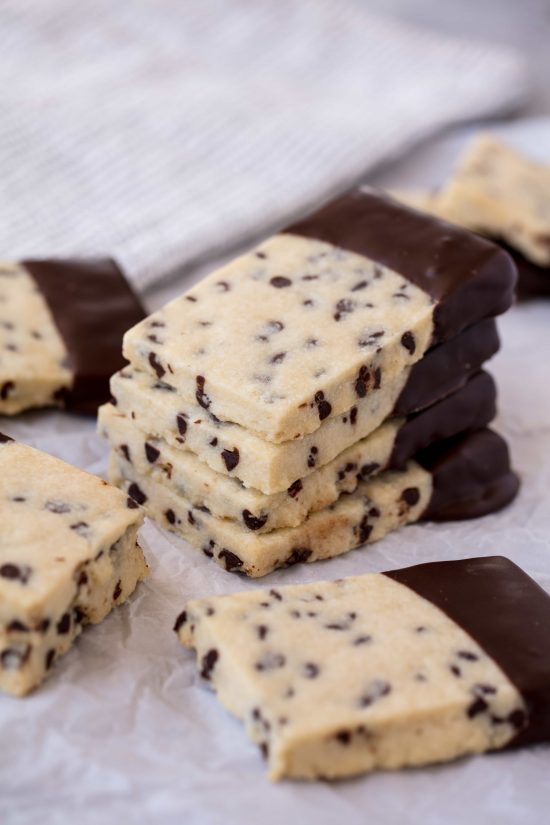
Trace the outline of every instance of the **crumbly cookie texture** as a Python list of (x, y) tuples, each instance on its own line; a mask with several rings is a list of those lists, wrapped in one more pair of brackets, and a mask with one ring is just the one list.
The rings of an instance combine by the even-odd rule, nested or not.
[(8, 263), (0, 263), (0, 414), (11, 415), (32, 407), (60, 406), (66, 393), (72, 382), (72, 374), (68, 360), (68, 353), (57, 329), (47, 304), (33, 280), (23, 267)]
[(438, 762), (506, 746), (526, 722), (525, 700), (499, 666), (466, 631), (428, 600), (384, 574), (369, 574), (341, 580), (243, 593), (190, 601), (174, 626), (183, 645), (195, 649), (200, 676), (211, 683), (224, 707), (244, 722), (248, 734), (267, 758), (270, 778), (340, 778), (380, 768), (395, 768)]
[(391, 413), (407, 378), (406, 374), (399, 374), (383, 388), (370, 393), (348, 411), (329, 418), (315, 432), (298, 439), (277, 444), (264, 440), (252, 431), (240, 425), (221, 421), (197, 404), (185, 403), (171, 386), (128, 367), (111, 378), (111, 389), (117, 410), (127, 416), (143, 431), (162, 439), (172, 446), (192, 452), (217, 473), (232, 476), (247, 486), (268, 494), (284, 492), (299, 478), (303, 479), (330, 462), (346, 449), (374, 431)]
[(353, 493), (341, 496), (334, 504), (310, 514), (299, 526), (259, 534), (229, 520), (216, 518), (205, 507), (199, 508), (174, 488), (148, 477), (140, 477), (130, 465), (122, 467), (113, 453), (109, 465), (109, 478), (142, 505), (148, 515), (160, 525), (182, 537), (226, 569), (253, 577), (263, 576), (278, 568), (334, 557), (362, 544), (375, 541), (402, 525), (419, 520), (429, 504), (432, 493), (432, 475), (413, 461), (402, 471), (387, 471), (366, 482), (361, 482)]
[(18, 696), (28, 693), (43, 680), (54, 663), (69, 647), (86, 623), (98, 623), (116, 606), (124, 602), (147, 573), (147, 565), (135, 536), (144, 516), (135, 501), (102, 480), (41, 452), (1, 436), (0, 442), (0, 506), (4, 539), (0, 541), (0, 689)]
[(313, 433), (321, 423), (350, 409), (376, 385), (381, 387), (423, 356), (432, 338), (434, 302), (431, 296), (401, 275), (365, 257), (325, 242), (283, 233), (270, 238), (255, 249), (217, 271), (189, 291), (129, 330), (124, 338), (124, 354), (132, 365), (174, 385), (184, 402), (196, 402), (220, 419), (240, 424), (275, 444)]
[(541, 266), (548, 266), (550, 262), (550, 165), (535, 163), (520, 153), (485, 133), (472, 141), (454, 174), (437, 197), (437, 208), (448, 220), (505, 241), (520, 252), (529, 260)]

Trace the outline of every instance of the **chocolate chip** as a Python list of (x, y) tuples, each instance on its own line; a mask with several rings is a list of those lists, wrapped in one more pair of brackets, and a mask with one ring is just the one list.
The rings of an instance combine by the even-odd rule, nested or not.
[(168, 522), (172, 525), (175, 524), (176, 520), (176, 516), (174, 511), (170, 508), (164, 512), (165, 517)]
[(160, 450), (159, 450), (148, 442), (144, 443), (145, 454), (147, 459), (150, 463), (154, 463), (160, 455)]
[(291, 553), (290, 553), (285, 562), (285, 566), (288, 567), (300, 563), (306, 563), (312, 554), (312, 550), (309, 548), (303, 548), (297, 547), (292, 549)]
[(186, 295), (186, 300), (190, 302), (197, 302), (197, 298), (193, 296), (188, 295), (187, 297)]
[(58, 634), (63, 635), (68, 633), (70, 629), (71, 625), (71, 618), (70, 613), (67, 612), (66, 611), (58, 622), (56, 628)]
[(147, 500), (147, 496), (135, 482), (132, 482), (128, 489), (128, 492), (131, 498), (140, 505), (144, 504)]
[(51, 668), (55, 655), (55, 650), (53, 649), (49, 649), (46, 654), (45, 659), (45, 669), (48, 670)]
[(86, 572), (85, 571), (81, 571), (78, 576), (77, 581), (77, 585), (79, 588), (84, 586), (84, 585), (88, 583), (88, 577)]
[(317, 391), (314, 397), (314, 401), (317, 406), (318, 410), (319, 418), (321, 421), (327, 418), (330, 414), (332, 410), (332, 406), (325, 398), (323, 391)]
[(187, 619), (187, 613), (184, 609), (177, 617), (173, 629), (176, 632), (178, 632), (182, 626), (186, 623)]
[(8, 380), (3, 383), (0, 389), (0, 397), (2, 400), (6, 400), (11, 392), (15, 389), (15, 382)]
[(132, 509), (137, 509), (139, 505), (137, 503), (133, 498), (129, 497), (127, 497), (127, 501), (126, 502), (127, 508)]
[(218, 438), (216, 437), (214, 437), (209, 443), (210, 445), (214, 447), (217, 446), (218, 442)]
[(225, 568), (229, 571), (242, 567), (243, 563), (239, 556), (232, 552), (226, 549), (222, 549), (218, 556), (219, 559), (223, 559), (225, 563)]
[(217, 286), (221, 289), (218, 291), (222, 292), (226, 292), (230, 290), (230, 285), (228, 282), (224, 281), (217, 281)]
[(381, 370), (379, 367), (375, 369), (374, 374), (374, 378), (373, 389), (380, 389), (381, 385)]
[(401, 344), (411, 355), (415, 353), (416, 348), (416, 344), (414, 336), (411, 331), (406, 331), (401, 338)]
[(317, 459), (318, 449), (316, 446), (312, 446), (309, 453), (307, 461), (307, 467), (311, 468), (315, 467)]
[(201, 669), (200, 674), (202, 678), (206, 680), (210, 680), (211, 676), (213, 670), (215, 665), (219, 658), (219, 652), (215, 649), (210, 649), (203, 657), (201, 663)]
[(254, 531), (259, 529), (263, 527), (266, 523), (268, 518), (268, 514), (264, 514), (257, 517), (252, 514), (249, 510), (246, 509), (242, 511), (242, 516), (244, 521), (247, 528)]
[(8, 624), (7, 628), (8, 632), (28, 632), (29, 628), (25, 624), (18, 620), (13, 620)]
[(204, 376), (198, 375), (196, 378), (196, 391), (195, 396), (198, 403), (201, 407), (208, 410), (211, 405), (211, 400), (208, 395), (204, 392), (205, 380)]
[(359, 537), (359, 541), (361, 544), (367, 542), (371, 534), (373, 529), (372, 525), (368, 523), (368, 515), (365, 515), (362, 519), (358, 526)]
[(276, 364), (281, 363), (284, 359), (287, 353), (283, 351), (276, 354), (270, 358), (270, 363)]
[(302, 490), (303, 486), (302, 481), (298, 479), (290, 485), (287, 491), (288, 495), (292, 498), (296, 498), (299, 492)]
[(120, 444), (119, 448), (121, 452), (124, 456), (127, 461), (131, 463), (130, 453), (129, 448), (127, 444)]
[(154, 352), (150, 352), (148, 359), (151, 366), (159, 379), (165, 375), (166, 371), (165, 369), (159, 361), (155, 353)]
[(256, 627), (256, 631), (259, 639), (261, 640), (265, 639), (269, 631), (269, 628), (265, 625), (260, 625)]
[(372, 640), (372, 636), (367, 634), (356, 637), (353, 642), (354, 647), (355, 646), (359, 646), (361, 645), (370, 643)]
[(488, 708), (488, 704), (482, 697), (477, 697), (468, 707), (466, 712), (469, 719), (474, 718), (481, 713), (485, 712)]
[(275, 276), (270, 279), (271, 285), (277, 288), (284, 288), (290, 286), (292, 282), (289, 278), (282, 276)]
[(476, 695), (482, 694), (489, 695), (496, 694), (497, 690), (493, 685), (481, 683), (476, 683), (472, 688), (472, 692)]
[(457, 654), (459, 658), (468, 661), (476, 661), (480, 658), (478, 655), (470, 651), (466, 650), (460, 650)]
[(365, 694), (360, 697), (359, 703), (361, 707), (368, 707), (391, 692), (391, 685), (386, 681), (379, 679), (375, 679), (370, 684)]
[(286, 659), (284, 655), (268, 651), (255, 664), (255, 669), (260, 672), (268, 670), (278, 669), (282, 667), (286, 664)]
[(90, 525), (86, 522), (80, 521), (70, 525), (70, 529), (74, 531), (81, 536), (85, 536), (89, 533)]
[(116, 601), (120, 596), (122, 592), (121, 580), (118, 580), (113, 592), (113, 600)]
[(370, 374), (367, 366), (364, 365), (360, 367), (357, 377), (355, 381), (355, 391), (359, 398), (365, 397), (367, 393), (368, 386), (370, 382)]
[(261, 251), (258, 251), (254, 254), (260, 259), (266, 259), (267, 257), (266, 253), (265, 253)]
[(340, 299), (337, 303), (335, 307), (336, 311), (333, 316), (335, 321), (339, 321), (343, 317), (348, 314), (353, 312), (355, 307), (355, 303), (349, 299)]
[(417, 487), (410, 487), (403, 490), (400, 498), (404, 501), (407, 505), (412, 506), (416, 505), (420, 499), (420, 493)]
[(223, 459), (227, 470), (230, 472), (236, 467), (239, 462), (239, 451), (236, 447), (232, 450), (223, 449), (221, 453)]
[(176, 416), (176, 421), (178, 430), (181, 436), (185, 437), (187, 430), (187, 422), (184, 414), (179, 412)]
[(448, 666), (451, 672), (454, 676), (458, 678), (461, 677), (461, 669), (457, 666), (453, 664), (453, 665)]
[(365, 479), (369, 477), (374, 473), (380, 468), (380, 464), (376, 462), (372, 462), (364, 464), (361, 468), (358, 475), (361, 479)]
[(351, 289), (352, 292), (358, 291), (363, 289), (368, 286), (368, 281), (363, 280), (355, 284)]
[(355, 425), (357, 418), (357, 407), (353, 406), (350, 410), (350, 423), (352, 426)]
[(37, 630), (45, 634), (48, 630), (50, 626), (50, 621), (48, 618), (44, 618), (39, 624), (37, 627)]
[(351, 738), (351, 733), (346, 730), (342, 730), (334, 734), (334, 738), (342, 745), (349, 745)]
[(307, 662), (304, 666), (304, 674), (306, 678), (311, 679), (315, 678), (319, 675), (320, 671), (320, 667), (316, 664), (311, 662)]
[(24, 584), (28, 582), (32, 572), (32, 568), (27, 565), (18, 565), (11, 563), (5, 563), (0, 566), (0, 576), (10, 580), (17, 580)]

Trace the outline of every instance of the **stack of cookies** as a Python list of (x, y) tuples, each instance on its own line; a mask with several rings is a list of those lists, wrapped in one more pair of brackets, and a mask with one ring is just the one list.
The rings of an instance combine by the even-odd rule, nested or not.
[(100, 408), (100, 429), (111, 445), (109, 475), (162, 526), (179, 534), (227, 569), (261, 577), (276, 568), (338, 555), (410, 522), (474, 517), (497, 510), (513, 499), (519, 483), (510, 468), (507, 445), (487, 427), (495, 412), (495, 385), (481, 366), (499, 348), (494, 318), (512, 302), (516, 271), (510, 257), (491, 242), (403, 206), (371, 190), (359, 190), (339, 198), (206, 278), (192, 289), (132, 328), (125, 336), (124, 353), (130, 364), (111, 378), (112, 402)]
[(399, 193), (398, 197), (411, 205), (491, 238), (509, 252), (518, 269), (518, 294), (520, 298), (550, 295), (550, 166), (536, 162), (488, 134), (480, 134), (473, 139), (450, 178), (439, 191)]

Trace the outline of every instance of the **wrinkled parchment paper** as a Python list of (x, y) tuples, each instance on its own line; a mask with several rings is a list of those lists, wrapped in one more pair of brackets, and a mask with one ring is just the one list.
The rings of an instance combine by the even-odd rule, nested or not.
[[(296, 567), (253, 583), (225, 572), (182, 541), (147, 522), (140, 536), (152, 573), (129, 602), (115, 611), (100, 625), (86, 630), (40, 690), (23, 700), (0, 695), (0, 822), (9, 825), (76, 823), (83, 825), (174, 823), (245, 825), (252, 823), (375, 823), (381, 825), (464, 823), (472, 825), (546, 822), (550, 800), (550, 747), (464, 759), (450, 765), (385, 773), (337, 783), (269, 783), (257, 748), (248, 741), (240, 723), (228, 715), (208, 688), (198, 682), (192, 654), (179, 646), (171, 625), (188, 598), (388, 569), (419, 562), (499, 553), (510, 557), (550, 591), (550, 302), (515, 307), (500, 323), (505, 347), (489, 366), (500, 386), (499, 416), (495, 427), (509, 439), (514, 461), (523, 483), (519, 498), (503, 513), (466, 523), (409, 526), (378, 543), (335, 560)], [(58, 413), (34, 413), (11, 422), (1, 421), (1, 429), (95, 473), (104, 472), (107, 448), (95, 435), (93, 423)]]

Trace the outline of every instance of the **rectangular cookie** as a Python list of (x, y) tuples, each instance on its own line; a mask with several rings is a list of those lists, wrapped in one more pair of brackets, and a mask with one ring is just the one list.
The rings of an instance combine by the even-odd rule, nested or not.
[(356, 191), (335, 201), (221, 269), (129, 331), (124, 338), (124, 354), (133, 366), (173, 385), (184, 403), (195, 402), (219, 419), (246, 427), (264, 440), (278, 443), (310, 435), (324, 422), (349, 411), (362, 397), (381, 389), (422, 357), (430, 345), (453, 337), (468, 326), (505, 310), (511, 303), (516, 274), (508, 256), (486, 240), (408, 209), (372, 191)]
[(54, 663), (70, 646), (85, 624), (100, 622), (113, 607), (124, 602), (147, 573), (147, 565), (135, 536), (144, 516), (135, 501), (106, 482), (41, 452), (0, 435), (0, 507), (4, 540), (0, 544), (0, 689), (20, 697), (35, 688), (46, 676)]
[(519, 483), (510, 469), (507, 445), (501, 437), (487, 429), (440, 442), (421, 452), (400, 471), (389, 470), (358, 484), (354, 492), (342, 495), (331, 505), (311, 514), (296, 527), (276, 529), (266, 533), (258, 533), (227, 519), (216, 518), (205, 507), (197, 508), (182, 494), (150, 477), (139, 477), (129, 465), (122, 466), (111, 460), (109, 470), (111, 480), (129, 493), (158, 524), (179, 535), (228, 570), (256, 577), (265, 575), (278, 568), (333, 557), (365, 543), (376, 541), (402, 525), (422, 519), (460, 519), (476, 517), (499, 509), (514, 499)]
[(207, 508), (215, 518), (229, 519), (256, 533), (268, 532), (274, 529), (298, 526), (308, 515), (332, 504), (343, 492), (352, 493), (359, 482), (385, 469), (402, 468), (413, 455), (432, 443), (464, 431), (479, 429), (487, 425), (495, 416), (496, 389), (493, 379), (486, 373), (480, 372), (471, 378), (466, 386), (431, 407), (407, 418), (393, 418), (385, 422), (373, 433), (349, 447), (328, 463), (301, 479), (296, 479), (287, 490), (270, 495), (243, 486), (237, 479), (215, 472), (192, 452), (172, 447), (162, 438), (154, 437), (139, 429), (135, 421), (120, 413), (117, 407), (104, 404), (99, 413), (99, 432), (110, 442), (113, 479), (132, 472), (137, 478), (149, 477), (154, 481), (165, 484), (178, 494), (182, 494), (197, 510)]
[(473, 139), (452, 176), (438, 196), (437, 207), (449, 220), (455, 221), (490, 236), (502, 239), (532, 262), (542, 267), (550, 266), (550, 165), (537, 163), (488, 134), (482, 134)]
[(178, 617), (174, 626), (182, 644), (196, 651), (199, 674), (212, 685), (223, 705), (245, 723), (246, 731), (268, 760), (269, 778), (336, 779), (378, 769), (391, 769), (447, 761), (462, 756), (545, 741), (550, 738), (550, 597), (516, 565), (501, 556), (430, 563), (384, 573), (192, 600)]
[(62, 260), (31, 260), (16, 264), (0, 264), (0, 414), (12, 415), (29, 408), (47, 406), (61, 406), (77, 412), (95, 414), (97, 407), (109, 398), (108, 382), (111, 375), (125, 363), (120, 352), (123, 332), (144, 317), (144, 311), (121, 271), (112, 259)]
[(284, 492), (298, 479), (304, 478), (331, 461), (349, 447), (373, 432), (392, 413), (403, 415), (422, 409), (462, 384), (485, 356), (489, 357), (499, 344), (493, 319), (471, 328), (455, 339), (429, 351), (423, 359), (380, 389), (367, 394), (351, 410), (329, 418), (314, 432), (302, 438), (277, 444), (263, 440), (247, 428), (220, 420), (196, 403), (185, 403), (172, 384), (127, 367), (112, 377), (111, 386), (113, 401), (119, 412), (132, 419), (138, 428), (152, 436), (161, 437), (172, 446), (192, 451), (215, 471), (235, 477), (247, 486), (268, 494)]

